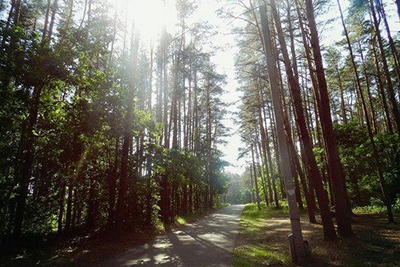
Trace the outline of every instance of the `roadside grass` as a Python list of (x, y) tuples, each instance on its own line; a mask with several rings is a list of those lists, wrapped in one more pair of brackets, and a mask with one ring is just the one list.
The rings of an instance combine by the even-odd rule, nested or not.
[(216, 209), (211, 209), (213, 210), (201, 211), (185, 215), (179, 216), (175, 216), (174, 221), (175, 222), (170, 225), (172, 226), (180, 226), (195, 222), (196, 221), (212, 213)]
[(282, 247), (287, 240), (283, 240), (278, 245), (276, 241), (272, 242), (271, 241), (272, 236), (264, 234), (268, 231), (268, 221), (272, 221), (275, 216), (284, 216), (288, 209), (280, 209), (270, 208), (263, 205), (261, 211), (258, 211), (256, 204), (247, 204), (244, 209), (241, 216), (239, 235), (236, 241), (235, 248), (233, 254), (234, 267), (268, 266), (279, 266), (283, 263), (290, 263), (290, 255), (289, 250)]
[(188, 224), (195, 222), (200, 219), (203, 218), (208, 215), (219, 209), (229, 206), (229, 204), (227, 203), (220, 203), (218, 206), (212, 209), (203, 211), (200, 211), (181, 216), (177, 215), (174, 219), (174, 224), (173, 222), (172, 226), (180, 226)]
[[(310, 243), (311, 255), (301, 266), (332, 267), (336, 266), (357, 267), (366, 266), (388, 267), (399, 266), (400, 258), (400, 224), (388, 224), (384, 214), (373, 214), (357, 213), (353, 220), (353, 227), (356, 237), (347, 239), (340, 238), (335, 242), (329, 242), (323, 241), (322, 224), (310, 224), (306, 214), (301, 214), (302, 230), (304, 239)], [(256, 204), (247, 204), (242, 214), (239, 233), (233, 254), (233, 267), (262, 266), (280, 266), (291, 267), (296, 265), (291, 262), (288, 237), (291, 231), (287, 208), (281, 209), (270, 208), (263, 205), (262, 210), (258, 212)], [(395, 217), (396, 221), (400, 221), (398, 213)]]

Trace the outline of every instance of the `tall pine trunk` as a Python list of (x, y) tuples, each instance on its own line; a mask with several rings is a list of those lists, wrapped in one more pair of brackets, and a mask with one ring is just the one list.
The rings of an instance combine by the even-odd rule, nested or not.
[(327, 197), (322, 184), (322, 178), (319, 171), (316, 160), (313, 153), (313, 147), (306, 123), (304, 115), (305, 112), (302, 103), (301, 92), (298, 79), (294, 76), (284, 38), (280, 18), (276, 6), (275, 0), (271, 0), (271, 4), (272, 12), (277, 30), (278, 37), (286, 71), (289, 81), (290, 88), (296, 119), (298, 126), (300, 138), (303, 146), (306, 158), (306, 161), (309, 167), (310, 178), (316, 191), (319, 206), (324, 230), (324, 240), (335, 240), (336, 235), (328, 203)]
[(309, 23), (310, 33), (310, 38), (316, 70), (318, 85), (316, 89), (320, 95), (317, 98), (320, 119), (327, 156), (329, 172), (333, 186), (335, 204), (339, 236), (350, 237), (354, 235), (351, 225), (351, 212), (347, 200), (348, 198), (344, 179), (344, 175), (338, 152), (334, 134), (330, 107), (330, 103), (324, 69), (320, 46), (319, 41), (319, 37), (316, 25), (312, 0), (305, 0), (306, 14)]
[[(284, 117), (282, 103), (282, 97), (280, 93), (276, 67), (277, 58), (276, 53), (271, 46), (271, 38), (266, 9), (266, 5), (260, 8), (260, 9), (264, 50), (267, 62), (267, 66), (271, 90), (271, 93), (275, 116), (277, 130), (279, 151), (282, 163), (286, 166), (290, 166), (290, 160), (288, 147), (286, 141), (285, 131), (283, 127), (284, 121)], [(301, 262), (304, 258), (306, 253), (301, 228), (298, 210), (296, 203), (294, 187), (292, 178), (293, 178), (290, 167), (282, 168), (288, 202), (294, 246), (293, 251), (292, 258), (296, 263)]]

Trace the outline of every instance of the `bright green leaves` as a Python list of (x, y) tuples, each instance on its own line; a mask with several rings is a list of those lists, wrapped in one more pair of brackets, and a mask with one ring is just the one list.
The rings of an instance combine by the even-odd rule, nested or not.
[[(353, 205), (362, 206), (369, 205), (374, 198), (382, 198), (380, 185), (376, 176), (375, 167), (375, 159), (371, 152), (372, 148), (371, 143), (367, 135), (366, 129), (362, 127), (355, 120), (348, 123), (335, 125), (335, 134), (338, 144), (339, 151), (344, 170), (346, 174), (346, 179), (349, 186), (351, 200)], [(374, 139), (379, 155), (379, 163), (386, 181), (390, 199), (393, 204), (400, 191), (399, 177), (400, 173), (399, 154), (400, 156), (400, 144), (398, 135), (394, 134), (376, 134)]]

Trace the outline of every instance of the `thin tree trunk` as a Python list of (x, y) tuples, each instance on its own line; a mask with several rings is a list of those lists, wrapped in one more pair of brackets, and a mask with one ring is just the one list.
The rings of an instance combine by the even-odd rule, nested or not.
[(255, 202), (256, 196), (255, 198), (254, 182), (253, 175), (254, 177), (253, 171), (254, 173), (253, 168), (253, 161), (249, 167), (250, 173), (250, 188), (251, 186), (250, 190), (251, 194), (250, 192), (250, 201), (251, 203), (255, 203), (256, 201)]
[(59, 210), (57, 222), (57, 232), (60, 233), (62, 232), (63, 228), (63, 220), (65, 205), (65, 195), (66, 191), (65, 184), (64, 181), (61, 187), (59, 199)]
[(193, 213), (193, 197), (194, 199), (193, 192), (193, 183), (192, 180), (189, 186), (188, 207), (188, 212), (189, 214)]
[(254, 154), (254, 146), (255, 145), (251, 144), (251, 150), (252, 160), (253, 176), (256, 193), (256, 197), (257, 207), (259, 211), (261, 210), (260, 201), (259, 193), (258, 182), (257, 172), (256, 168), (256, 164)]
[(94, 227), (96, 214), (96, 195), (95, 180), (93, 176), (94, 175), (91, 175), (89, 180), (88, 199), (87, 203), (86, 226), (87, 229), (92, 229), (90, 228)]
[(55, 23), (55, 20), (58, 7), (58, 0), (54, 0), (53, 4), (51, 8), (52, 15), (51, 16), (49, 28), (48, 32), (48, 36), (47, 37), (49, 43), (52, 37)]
[(21, 2), (23, 1), (19, 0), (15, 0), (14, 11), (15, 9), (14, 18), (14, 24), (15, 26), (19, 26), (19, 22), (21, 13)]
[(381, 60), (383, 65), (384, 74), (386, 79), (387, 85), (387, 92), (389, 100), (391, 104), (392, 111), (394, 116), (397, 128), (397, 133), (400, 134), (400, 113), (398, 105), (396, 99), (389, 69), (386, 57), (383, 43), (379, 26), (379, 24), (375, 10), (374, 4), (372, 0), (369, 0), (369, 1), (371, 12), (373, 19), (377, 41), (381, 56)]
[[(132, 127), (133, 129), (133, 116), (134, 94), (136, 80), (136, 74), (134, 69), (132, 74), (131, 73), (129, 89), (126, 100), (126, 112), (124, 120), (124, 128), (123, 141), (121, 155), (121, 164), (119, 184), (118, 197), (116, 209), (116, 228), (122, 230), (123, 225), (127, 219), (127, 211), (128, 205), (127, 201), (128, 183), (129, 169), (128, 171), (129, 156), (132, 149), (131, 149), (133, 138)], [(131, 51), (132, 55), (130, 60), (133, 64), (137, 64), (139, 40), (134, 34), (132, 29)], [(136, 199), (136, 181), (133, 181), (131, 190), (131, 195)], [(134, 198), (133, 203), (134, 207), (132, 207), (135, 214), (137, 209), (136, 205), (137, 201)]]
[(383, 4), (381, 1), (377, 1), (378, 4), (379, 2), (378, 12), (380, 13), (384, 23), (387, 35), (387, 36), (391, 50), (394, 61), (395, 66), (397, 75), (400, 80), (400, 65), (399, 67), (400, 61), (399, 54), (397, 50), (396, 46), (392, 37), (389, 25), (387, 19), (385, 10)]
[[(273, 192), (275, 203), (275, 207), (279, 208), (280, 207), (278, 193), (276, 185), (276, 181), (277, 177), (275, 174), (274, 169), (272, 162), (272, 157), (270, 149), (267, 149), (268, 153), (267, 154), (270, 168), (272, 183)], [(271, 115), (272, 111), (270, 107), (269, 112), (270, 121), (272, 132), (274, 129), (274, 120), (272, 114)], [(267, 136), (267, 140), (269, 140), (268, 133), (269, 132), (266, 132)], [(274, 140), (272, 140), (272, 142), (274, 146), (276, 148)], [(277, 149), (275, 149), (276, 153), (278, 154), (278, 153)], [(276, 157), (277, 160), (279, 160), (279, 157)], [(275, 138), (273, 136), (272, 139), (274, 139)]]
[(375, 108), (373, 103), (373, 99), (371, 94), (369, 78), (366, 65), (364, 58), (364, 56), (361, 48), (361, 44), (359, 42), (359, 48), (361, 60), (363, 68), (363, 72), (365, 77), (366, 86), (367, 96), (368, 96), (369, 110), (370, 111), (368, 116), (372, 117), (371, 118), (371, 126), (373, 129), (374, 135), (377, 133), (378, 129), (377, 121), (376, 119)]
[[(261, 156), (261, 161), (262, 163), (259, 170), (262, 186), (265, 204), (269, 207), (268, 194), (266, 171), (264, 172), (262, 167), (265, 166), (263, 167), (267, 168), (266, 162), (265, 162), (263, 157)], [(256, 157), (260, 159), (260, 155), (264, 154), (263, 153), (260, 142), (257, 142), (257, 145), (255, 150), (256, 152)]]
[(79, 29), (82, 29), (84, 21), (85, 21), (85, 19), (87, 12), (88, 5), (88, 1), (91, 1), (89, 0), (85, 0), (84, 3), (84, 9), (82, 15), (83, 15), (79, 26)]
[(67, 202), (66, 218), (65, 227), (65, 231), (69, 231), (71, 229), (72, 223), (72, 214), (73, 196), (73, 188), (72, 179), (71, 177), (69, 183), (68, 187)]
[(376, 72), (376, 78), (378, 85), (378, 91), (380, 96), (380, 100), (382, 101), (383, 110), (385, 115), (386, 121), (385, 119), (387, 129), (390, 134), (393, 134), (393, 128), (391, 120), (389, 107), (387, 101), (384, 90), (384, 87), (382, 79), (382, 75), (379, 61), (377, 55), (376, 49), (374, 43), (376, 42), (371, 42), (371, 49), (373, 53), (374, 58), (374, 62), (376, 67), (377, 74)]
[[(296, 156), (295, 161), (296, 159), (296, 167), (298, 171), (300, 179), (300, 183), (301, 183), (306, 200), (308, 215), (310, 223), (317, 223), (315, 216), (316, 205), (315, 200), (314, 190), (315, 190), (310, 179), (307, 180), (306, 177), (310, 177), (311, 176), (307, 175), (309, 172), (309, 166), (304, 162), (305, 160), (305, 155), (303, 161), (305, 166), (305, 170), (304, 171), (301, 167), (299, 158)], [(301, 148), (301, 154), (304, 155), (304, 149), (302, 145)], [(309, 184), (306, 183), (308, 182)]]
[(340, 94), (341, 106), (341, 110), (342, 118), (344, 123), (347, 123), (348, 121), (346, 113), (346, 107), (344, 97), (344, 93), (343, 84), (340, 71), (337, 65), (336, 68), (336, 69), (339, 86)]

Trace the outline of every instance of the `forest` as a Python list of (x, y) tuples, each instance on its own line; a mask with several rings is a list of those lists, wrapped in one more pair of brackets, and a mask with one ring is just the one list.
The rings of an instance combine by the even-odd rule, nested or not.
[[(253, 2), (241, 3), (247, 14), (245, 28), (235, 30), (245, 32), (238, 41), (240, 51), (236, 60), (238, 78), (243, 95), (239, 116), (242, 137), (253, 160), (248, 169), (251, 190), (247, 193), (253, 201), (279, 206), (279, 200), (284, 198), (284, 176), (293, 177), (298, 209), (307, 208), (309, 222), (316, 222), (316, 209), (320, 214), (324, 228), (324, 238), (331, 241), (337, 237), (332, 221), (332, 211), (336, 217), (339, 236), (353, 236), (351, 225), (351, 216), (353, 208), (374, 207), (385, 211), (389, 222), (393, 222), (393, 208), (398, 212), (400, 187), (399, 112), (398, 60), (397, 43), (393, 37), (385, 10), (396, 6), (386, 6), (380, 1), (349, 1), (346, 18), (342, 10), (342, 1), (331, 2), (327, 1), (271, 1), (258, 8)], [(329, 7), (338, 9), (340, 14), (337, 23), (342, 34), (333, 44), (323, 44), (317, 18), (326, 15)]]
[[(231, 103), (226, 100), (228, 76), (217, 67), (225, 62), (215, 62), (215, 51), (222, 48), (212, 42), (221, 25), (213, 25), (196, 17), (200, 0), (155, 0), (145, 9), (138, 1), (76, 0), (1, 0), (0, 8), (0, 244), (7, 245), (26, 236), (41, 236), (98, 230), (121, 231), (133, 225), (140, 227), (173, 222), (178, 217), (209, 210), (223, 203), (255, 203), (272, 207), (291, 206), (307, 211), (310, 224), (322, 220), (324, 240), (353, 236), (351, 217), (354, 210), (386, 213), (388, 222), (394, 222), (394, 215), (400, 211), (400, 80), (399, 33), (393, 30), (400, 18), (393, 0), (218, 0), (211, 3), (222, 24), (230, 26), (237, 50), (234, 56), (236, 89), (242, 95), (236, 102), (235, 123), (240, 129), (234, 133), (226, 123)], [(139, 12), (152, 13), (158, 4), (164, 13), (175, 18), (172, 26), (161, 22), (160, 28), (141, 27), (126, 8), (131, 1)], [(243, 173), (229, 173), (225, 168), (233, 163), (222, 159), (229, 135), (240, 135), (242, 142), (237, 158), (246, 159), (247, 165)], [(295, 191), (294, 204), (286, 193)], [(157, 33), (144, 34), (145, 30)]]
[(78, 228), (108, 227), (121, 229), (128, 223), (152, 224), (161, 217), (162, 221), (169, 222), (176, 216), (210, 208), (215, 205), (217, 198), (224, 190), (227, 179), (217, 146), (227, 129), (221, 124), (225, 105), (220, 99), (225, 81), (225, 76), (217, 73), (208, 53), (202, 51), (200, 36), (206, 30), (205, 26), (189, 32), (184, 20), (189, 16), (194, 4), (178, 1), (179, 31), (173, 37), (164, 30), (159, 42), (143, 43), (132, 21), (122, 20), (107, 2), (90, 0), (83, 3), (72, 1), (20, 1), (2, 2), (1, 41), (1, 188), (0, 237), (17, 237), (27, 233), (41, 233), (72, 231)]
[[(400, 183), (399, 101), (398, 42), (392, 35), (386, 9), (396, 10), (394, 3), (384, 3), (380, 1), (296, 1), (281, 1), (269, 0), (260, 8), (251, 1), (240, 1), (243, 8), (241, 19), (245, 21), (244, 28), (234, 29), (241, 33), (238, 39), (239, 52), (236, 59), (237, 74), (243, 97), (239, 115), (241, 134), (247, 148), (242, 152), (251, 154), (252, 162), (247, 170), (247, 195), (243, 195), (244, 191), (234, 193), (232, 197), (245, 199), (277, 206), (284, 197), (284, 175), (293, 177), (298, 209), (307, 209), (309, 222), (316, 222), (316, 211), (321, 215), (325, 239), (332, 240), (338, 236), (353, 236), (351, 225), (352, 208), (375, 209), (386, 213), (389, 222), (393, 222), (393, 208), (398, 212)], [(319, 29), (327, 26), (321, 17), (328, 17), (329, 7), (339, 10), (335, 24), (339, 25), (340, 36), (328, 45), (323, 41), (328, 37)], [(332, 223), (332, 211), (337, 219), (337, 234)], [(343, 3), (347, 6), (347, 12), (343, 14)], [(393, 20), (400, 19), (395, 12)], [(244, 185), (235, 184), (236, 188)]]

